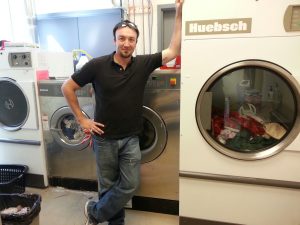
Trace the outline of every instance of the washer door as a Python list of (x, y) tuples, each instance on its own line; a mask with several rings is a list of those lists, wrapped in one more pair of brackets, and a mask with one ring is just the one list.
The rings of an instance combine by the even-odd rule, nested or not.
[(23, 90), (20, 86), (15, 80), (8, 78), (0, 78), (0, 127), (6, 130), (13, 131), (21, 129), (28, 119), (30, 106), (27, 98)]
[(142, 154), (142, 163), (146, 163), (152, 161), (158, 157), (164, 150), (167, 142), (167, 131), (166, 126), (160, 115), (153, 110), (145, 106), (143, 106), (143, 131), (141, 135), (139, 136), (140, 142), (140, 146)]
[[(71, 107), (66, 106), (60, 108), (54, 112), (51, 118), (50, 123), (50, 130), (52, 135), (56, 142), (64, 148), (72, 150), (82, 150), (86, 148), (89, 144), (89, 141), (84, 141), (86, 135), (83, 131), (78, 123), (77, 123), (75, 118), (70, 108)], [(82, 111), (85, 116), (88, 117), (88, 115), (83, 111)]]
[(226, 155), (234, 158), (246, 160), (252, 160), (266, 158), (278, 153), (286, 148), (289, 144), (295, 140), (300, 130), (300, 101), (299, 92), (300, 88), (298, 83), (295, 79), (288, 71), (277, 65), (270, 62), (259, 60), (247, 60), (234, 63), (223, 68), (215, 73), (205, 84), (202, 88), (198, 96), (196, 107), (196, 116), (198, 127), (202, 135), (213, 148)]

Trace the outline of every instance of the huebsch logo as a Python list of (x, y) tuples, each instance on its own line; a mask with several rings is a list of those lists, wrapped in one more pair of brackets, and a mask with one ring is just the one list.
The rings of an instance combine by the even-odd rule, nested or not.
[(186, 35), (201, 35), (216, 34), (220, 34), (241, 33), (251, 33), (252, 18), (237, 18), (235, 19), (228, 19), (210, 20), (188, 21), (186, 22), (185, 31)]

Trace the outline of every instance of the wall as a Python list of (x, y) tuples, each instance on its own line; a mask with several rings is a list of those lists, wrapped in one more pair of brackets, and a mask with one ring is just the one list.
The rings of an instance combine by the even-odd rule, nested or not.
[[(69, 0), (3, 0), (1, 7), (4, 9), (0, 15), (1, 26), (0, 35), (0, 40), (7, 40), (21, 42), (37, 42), (36, 38), (34, 34), (35, 25), (31, 16), (32, 11), (31, 6), (34, 5), (34, 8), (38, 16), (48, 13), (57, 13), (75, 11), (81, 10), (117, 8), (120, 7), (120, 0), (88, 0), (84, 1), (78, 0), (73, 0), (71, 5)], [(123, 0), (122, 6), (127, 10), (127, 15), (125, 12), (124, 17), (135, 21), (141, 31), (141, 35), (138, 42), (136, 54), (141, 54), (145, 53), (156, 52), (158, 48), (157, 17), (157, 6), (160, 5), (174, 4), (174, 0), (151, 0), (153, 8), (152, 14), (142, 14), (140, 11), (133, 15), (133, 11), (128, 11), (129, 7), (133, 7), (133, 2), (139, 9), (144, 3), (144, 6), (148, 6), (149, 2), (148, 0)]]
[[(8, 0), (6, 0), (2, 2), (2, 8), (6, 9), (8, 10), (3, 10), (1, 14), (0, 15), (1, 26), (0, 33), (0, 39), (3, 40), (8, 40), (12, 38), (12, 28), (10, 20), (10, 15), (9, 4)], [(4, 22), (5, 21), (7, 22)]]
[[(136, 23), (140, 31), (141, 35), (138, 41), (137, 49), (135, 54), (153, 53), (158, 51), (158, 30), (157, 10), (158, 6), (165, 5), (174, 4), (175, 0), (152, 0), (152, 9), (150, 14), (146, 13), (141, 13), (141, 10), (137, 10), (137, 13), (134, 14), (132, 8), (134, 3), (137, 9), (141, 9), (144, 2), (144, 7), (148, 7), (148, 0), (129, 0), (129, 4), (122, 5), (127, 9), (127, 11), (124, 16), (125, 17)], [(151, 29), (151, 24), (153, 25)], [(127, 2), (128, 1), (122, 1)], [(144, 36), (143, 34), (144, 31)]]
[[(156, 52), (158, 48), (157, 31), (157, 6), (167, 4), (174, 4), (174, 0), (154, 0), (150, 1), (146, 0), (122, 0), (122, 6), (125, 10), (124, 17), (125, 19), (129, 19), (137, 24), (140, 31), (140, 35), (137, 46), (135, 54), (142, 54), (147, 53)], [(104, 9), (116, 7), (122, 7), (119, 0), (110, 1), (112, 0), (103, 0), (99, 3), (101, 1), (95, 0), (88, 0), (88, 5), (86, 1), (84, 2), (79, 0), (73, 1), (70, 6), (69, 1), (65, 0), (56, 0), (52, 1), (46, 0), (35, 0), (36, 12), (38, 16), (42, 14), (51, 13), (77, 11), (81, 10), (98, 9)], [(149, 2), (152, 2), (152, 9), (149, 14), (147, 12), (143, 14), (140, 9), (144, 6), (144, 8), (150, 7)], [(133, 6), (133, 5), (135, 5), (135, 12)]]
[(114, 3), (116, 1), (108, 0), (84, 0), (86, 1), (78, 0), (71, 0), (73, 1), (65, 0), (34, 0), (35, 4), (35, 7), (37, 15), (50, 13), (67, 12), (85, 10), (106, 9), (115, 8), (113, 7), (118, 6), (118, 5)]
[(75, 13), (53, 13), (42, 16), (38, 16), (37, 23), (37, 34), (40, 47), (52, 51), (63, 51), (70, 52), (75, 49), (83, 49), (90, 55), (93, 57), (97, 57), (102, 55), (109, 54), (115, 49), (112, 36), (112, 30), (115, 24), (120, 21), (121, 15), (121, 9), (100, 9), (102, 10), (82, 11)]
[(1, 0), (1, 9), (3, 9), (0, 14), (1, 27), (0, 32), (0, 40), (6, 40), (18, 42), (26, 42), (31, 43), (35, 41), (34, 32), (33, 16), (32, 6), (30, 0)]
[(157, 50), (158, 48), (158, 30), (156, 29), (157, 27), (158, 22), (157, 19), (158, 19), (157, 14), (157, 10), (158, 6), (161, 6), (173, 4), (176, 2), (173, 0), (153, 0), (153, 5), (155, 10), (154, 13), (154, 24), (155, 24), (154, 28), (155, 28), (153, 32), (153, 38), (154, 36), (152, 47), (153, 45), (153, 51), (154, 49)]

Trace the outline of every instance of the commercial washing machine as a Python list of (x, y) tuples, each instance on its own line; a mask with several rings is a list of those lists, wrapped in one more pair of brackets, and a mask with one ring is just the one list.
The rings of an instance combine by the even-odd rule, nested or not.
[(216, 0), (202, 1), (191, 0), (184, 3), (183, 19), (182, 68), (180, 142), (180, 224), (262, 224), (299, 224), (300, 196), (300, 137), (300, 85), (300, 0), (262, 1), (240, 1), (236, 0), (220, 1)]
[(132, 202), (133, 209), (143, 210), (178, 215), (179, 209), (179, 177), (178, 173), (179, 169), (179, 128), (180, 106), (180, 70), (156, 70), (150, 76), (146, 85), (144, 96), (144, 106), (143, 111), (144, 125), (144, 129), (140, 137), (140, 145), (142, 153), (141, 178), (141, 184), (136, 196), (133, 197)]
[[(42, 80), (38, 82), (39, 95), (44, 139), (46, 148), (49, 180), (50, 185), (55, 186), (60, 186), (73, 189), (90, 190), (92, 191), (97, 190), (95, 159), (90, 145), (89, 140), (85, 141), (86, 135), (82, 130), (76, 120), (61, 91), (61, 87), (64, 81), (60, 79), (54, 80)], [(87, 85), (76, 92), (81, 107), (84, 114), (89, 118), (93, 118), (94, 107), (94, 103), (91, 92), (91, 85)]]
[[(143, 118), (143, 130), (140, 136), (140, 145), (142, 154), (141, 177), (141, 184), (138, 191), (128, 206), (133, 209), (178, 215), (179, 209), (179, 177), (178, 173), (179, 169), (179, 131), (180, 89), (180, 74), (179, 70), (158, 70), (151, 74), (147, 83), (144, 95)], [(84, 136), (74, 118), (70, 109), (61, 92), (61, 86), (64, 80), (43, 80), (38, 82), (44, 138), (46, 143), (48, 167), (49, 179), (50, 185), (84, 190), (97, 191), (97, 181), (94, 155), (87, 142), (82, 143)], [(89, 118), (93, 118), (93, 99), (91, 98), (90, 91), (91, 86), (87, 85), (78, 91), (77, 94), (82, 110)]]

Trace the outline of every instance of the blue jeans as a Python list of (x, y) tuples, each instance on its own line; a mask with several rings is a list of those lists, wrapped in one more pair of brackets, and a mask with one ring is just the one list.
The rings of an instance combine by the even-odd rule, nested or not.
[(140, 181), (140, 168), (141, 154), (138, 136), (132, 136), (121, 139), (106, 139), (99, 137), (93, 137), (93, 150), (95, 154), (97, 166), (97, 172), (100, 197), (98, 202), (89, 204), (88, 208), (88, 212), (94, 219), (100, 223), (105, 221), (109, 221), (109, 225), (123, 225), (125, 216), (124, 206), (133, 196), (139, 185)]

